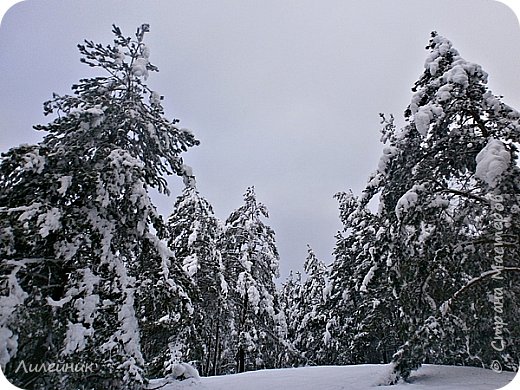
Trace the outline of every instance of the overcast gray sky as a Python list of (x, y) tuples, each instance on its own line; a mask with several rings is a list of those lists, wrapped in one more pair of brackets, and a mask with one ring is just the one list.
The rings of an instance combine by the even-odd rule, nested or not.
[[(0, 26), (0, 152), (22, 143), (37, 143), (43, 135), (31, 129), (32, 125), (49, 121), (42, 114), (42, 104), (54, 92), (65, 94), (78, 79), (92, 75), (92, 70), (80, 63), (76, 45), (86, 38), (103, 43), (112, 43), (111, 24), (116, 23), (126, 35), (133, 35), (137, 26), (149, 22), (151, 29), (145, 40), (151, 51), (150, 61), (161, 71), (150, 75), (148, 83), (166, 97), (164, 103), (168, 118), (180, 118), (180, 126), (190, 128), (202, 142), (184, 155), (185, 162), (193, 167), (200, 191), (213, 205), (217, 216), (224, 219), (242, 203), (242, 195), (248, 186), (255, 185), (258, 197), (270, 210), (269, 224), (276, 230), (282, 277), (286, 277), (290, 269), (300, 270), (306, 255), (306, 243), (310, 244), (321, 259), (329, 264), (337, 230), (341, 229), (334, 193), (352, 188), (358, 194), (377, 165), (382, 146), (379, 142), (379, 112), (394, 113), (400, 125), (411, 95), (410, 88), (422, 73), (430, 32), (434, 29), (451, 40), (464, 58), (482, 65), (489, 74), (490, 89), (514, 107), (520, 109), (520, 29), (515, 14), (502, 3), (489, 0), (350, 0), (258, 0), (180, 1), (92, 0), (86, 1), (26, 0), (9, 9)], [(167, 216), (182, 187), (181, 180), (171, 179), (172, 198), (155, 197), (160, 211)]]

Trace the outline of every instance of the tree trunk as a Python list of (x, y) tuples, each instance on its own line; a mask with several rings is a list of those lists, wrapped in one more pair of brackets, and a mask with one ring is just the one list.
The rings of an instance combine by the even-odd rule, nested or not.
[(242, 346), (240, 346), (237, 353), (237, 372), (240, 373), (244, 372), (245, 370), (245, 352)]
[(245, 371), (245, 352), (244, 348), (242, 344), (242, 332), (244, 332), (246, 327), (247, 316), (248, 306), (248, 295), (246, 290), (244, 297), (242, 315), (240, 321), (240, 328), (238, 344), (239, 344), (238, 351), (236, 356), (237, 364), (237, 372), (240, 373)]
[(218, 358), (220, 351), (219, 352), (220, 338), (220, 312), (219, 312), (216, 323), (215, 342), (213, 364), (213, 375), (217, 376), (217, 368)]

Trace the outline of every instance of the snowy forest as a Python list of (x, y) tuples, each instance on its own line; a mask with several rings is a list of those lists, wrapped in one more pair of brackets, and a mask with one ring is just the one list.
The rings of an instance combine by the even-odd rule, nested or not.
[[(520, 114), (487, 89), (487, 73), (480, 66), (464, 59), (448, 39), (432, 31), (422, 75), (414, 85), (410, 105), (404, 108), (404, 127), (396, 126), (393, 115), (380, 114), (383, 153), (361, 194), (347, 190), (336, 195), (342, 230), (337, 233), (332, 265), (320, 260), (309, 245), (303, 269), (278, 283), (280, 258), (267, 208), (256, 196), (254, 185), (244, 190), (243, 201), (225, 220), (215, 216), (212, 205), (197, 189), (196, 174), (182, 155), (201, 142), (176, 119), (166, 119), (160, 93), (149, 88), (145, 82), (159, 69), (150, 62), (150, 51), (145, 41), (149, 26), (144, 24), (129, 38), (113, 25), (114, 43), (106, 45), (87, 40), (78, 46), (81, 62), (100, 71), (100, 76), (78, 80), (69, 96), (55, 94), (44, 105), (44, 113), (53, 119), (33, 128), (46, 134), (42, 141), (34, 145), (23, 144), (2, 154), (0, 174), (0, 366), (11, 383), (25, 389), (145, 389), (153, 378), (187, 379), (274, 368), (336, 365), (389, 364), (385, 385), (399, 384), (424, 363), (491, 368), (494, 361), (505, 371), (517, 371), (520, 358), (520, 173), (518, 158), (520, 142)], [(184, 183), (168, 217), (159, 214), (150, 194), (152, 190), (168, 196), (167, 175), (180, 176)]]

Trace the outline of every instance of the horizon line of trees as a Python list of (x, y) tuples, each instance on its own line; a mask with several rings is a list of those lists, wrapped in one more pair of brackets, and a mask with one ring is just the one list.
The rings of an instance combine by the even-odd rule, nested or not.
[[(127, 37), (114, 25), (114, 44), (104, 46), (88, 40), (78, 46), (83, 64), (102, 69), (107, 76), (82, 79), (72, 87), (74, 95), (55, 96), (44, 104), (44, 113), (58, 116), (47, 125), (34, 126), (48, 135), (37, 145), (20, 145), (1, 155), (0, 170), (0, 364), (8, 379), (20, 387), (36, 389), (78, 389), (87, 388), (142, 389), (150, 378), (179, 375), (179, 364), (190, 362), (205, 376), (269, 368), (333, 364), (389, 363), (388, 385), (406, 378), (424, 362), (488, 367), (496, 359), (507, 370), (519, 369), (520, 311), (520, 181), (518, 158), (520, 139), (520, 115), (487, 89), (487, 75), (480, 66), (464, 60), (450, 42), (433, 31), (423, 74), (414, 86), (412, 100), (405, 112), (406, 126), (397, 130), (392, 116), (382, 116), (382, 140), (387, 146), (361, 197), (349, 192), (336, 194), (343, 230), (337, 234), (333, 262), (329, 267), (318, 259), (309, 245), (304, 265), (305, 276), (292, 273), (279, 289), (275, 284), (280, 263), (273, 230), (266, 223), (268, 209), (257, 200), (253, 186), (245, 190), (244, 203), (223, 222), (214, 215), (212, 205), (198, 192), (193, 172), (180, 155), (200, 143), (193, 134), (164, 117), (162, 96), (145, 85), (150, 72), (158, 71), (143, 40), (150, 26), (138, 27), (135, 38)], [(164, 175), (182, 176), (185, 187), (165, 221), (149, 197), (150, 188), (169, 195)], [(95, 372), (19, 372), (20, 364), (52, 362), (71, 365), (86, 361), (96, 367)], [(367, 207), (374, 198), (379, 205), (377, 212)]]

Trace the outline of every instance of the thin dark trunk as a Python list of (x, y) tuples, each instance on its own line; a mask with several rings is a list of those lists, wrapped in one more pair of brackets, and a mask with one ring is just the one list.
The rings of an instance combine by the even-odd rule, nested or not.
[(240, 324), (240, 328), (238, 344), (239, 345), (237, 355), (236, 357), (237, 361), (237, 372), (240, 373), (245, 371), (245, 352), (244, 348), (242, 344), (242, 334), (245, 330), (246, 326), (246, 322), (248, 306), (248, 296), (247, 291), (244, 295), (243, 308), (241, 315)]
[(240, 346), (237, 355), (237, 372), (240, 373), (244, 372), (245, 370), (245, 352), (242, 346)]
[(220, 352), (219, 350), (220, 340), (220, 312), (219, 312), (217, 317), (216, 326), (215, 347), (214, 357), (213, 362), (213, 375), (217, 376), (217, 368), (218, 356)]
[(387, 349), (386, 345), (383, 341), (382, 346), (383, 363), (386, 364), (390, 362), (388, 362)]
[(205, 366), (203, 372), (203, 376), (209, 376), (210, 372), (211, 356), (212, 348), (211, 343), (212, 339), (211, 335), (212, 325), (212, 321), (210, 324), (210, 333), (206, 339), (207, 341), (206, 349), (207, 353), (206, 354), (206, 361)]

